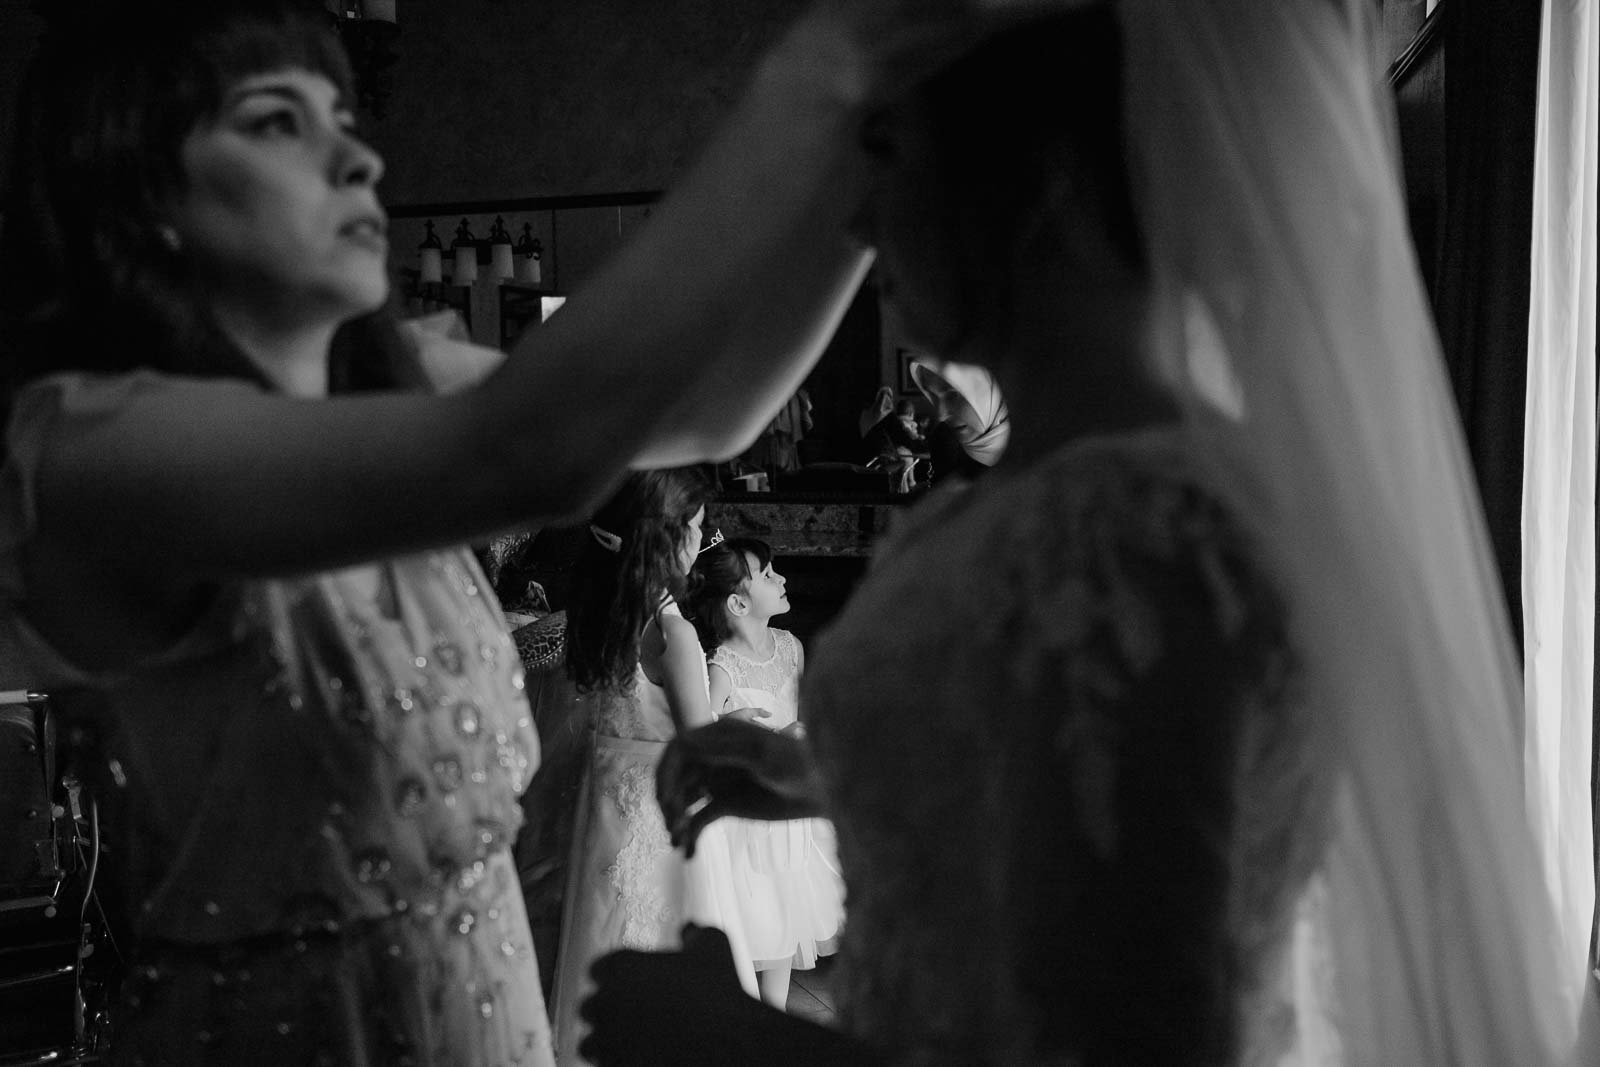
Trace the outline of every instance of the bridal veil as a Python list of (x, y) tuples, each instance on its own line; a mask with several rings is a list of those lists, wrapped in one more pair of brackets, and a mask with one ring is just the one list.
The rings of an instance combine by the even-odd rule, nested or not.
[(1298, 750), (1320, 787), (1289, 850), (1313, 848), (1284, 979), (1295, 987), (1295, 1063), (1501, 1065), (1567, 1062), (1575, 1025), (1558, 1007), (1553, 920), (1523, 805), (1518, 741), (1522, 700), (1519, 666), (1405, 218), (1392, 103), (1376, 62), (1375, 5), (1358, 0), (1118, 0), (1124, 37), (1129, 165), (1160, 294), (1156, 350), (1165, 376), (1186, 395), (1192, 441), (1258, 531), (1283, 576), (1312, 710)]

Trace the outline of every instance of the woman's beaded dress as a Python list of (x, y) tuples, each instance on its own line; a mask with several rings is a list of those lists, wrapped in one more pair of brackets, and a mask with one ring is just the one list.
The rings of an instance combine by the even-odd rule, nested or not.
[(538, 744), (523, 694), (523, 673), (500, 612), (470, 552), (440, 551), (293, 579), (223, 582), (200, 619), (167, 651), (116, 674), (84, 670), (54, 650), (29, 624), (19, 551), (32, 532), (34, 472), (48, 435), (73, 433), (145, 390), (186, 390), (202, 405), (218, 390), (254, 388), (241, 383), (186, 380), (142, 372), (113, 378), (67, 375), (32, 384), (17, 397), (0, 478), (0, 644), (4, 684), (46, 689), (98, 738), (110, 886), (133, 938), (129, 975), (114, 1011), (111, 1062), (127, 1064), (415, 1064), (548, 1067), (553, 1057), (535, 961), (509, 845), (522, 819), (516, 800), (538, 762)]

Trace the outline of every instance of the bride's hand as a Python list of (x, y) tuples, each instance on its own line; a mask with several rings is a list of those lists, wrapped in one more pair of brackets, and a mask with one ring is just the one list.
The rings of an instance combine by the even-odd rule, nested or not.
[(729, 1029), (738, 1029), (758, 1004), (743, 992), (727, 938), (721, 930), (689, 924), (682, 929), (682, 950), (665, 952), (617, 951), (600, 958), (590, 970), (597, 987), (578, 1010), (591, 1029), (578, 1048), (581, 1056), (601, 1067), (725, 1062), (717, 1045)]
[(820, 815), (823, 805), (823, 788), (809, 749), (798, 740), (761, 726), (726, 717), (715, 722), (680, 735), (670, 742), (656, 769), (657, 797), (675, 846), (681, 845), (692, 858), (699, 831), (715, 819), (727, 815), (760, 820), (782, 820)]
[(579, 1008), (591, 1030), (578, 1047), (581, 1056), (600, 1067), (668, 1067), (713, 1064), (723, 1067), (798, 1067), (822, 1063), (837, 1067), (880, 1067), (888, 1060), (851, 1038), (766, 1006), (741, 988), (727, 936), (719, 929), (690, 924), (683, 929), (682, 950), (665, 952), (618, 951), (601, 958), (591, 970), (597, 989)]

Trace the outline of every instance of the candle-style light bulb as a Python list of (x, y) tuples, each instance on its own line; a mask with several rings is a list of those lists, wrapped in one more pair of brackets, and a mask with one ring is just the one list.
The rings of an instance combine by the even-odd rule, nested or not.
[(533, 236), (530, 223), (525, 223), (515, 247), (515, 278), (520, 282), (538, 287), (542, 279), (541, 263), (542, 247), (538, 239)]
[(454, 267), (452, 280), (455, 285), (470, 285), (476, 282), (478, 274), (477, 239), (472, 235), (467, 218), (463, 218), (457, 228), (455, 238), (452, 243)]
[(442, 283), (442, 245), (434, 229), (434, 222), (428, 219), (425, 223), (426, 236), (418, 247), (420, 280), (423, 283)]
[(490, 274), (497, 283), (513, 278), (514, 273), (513, 262), (513, 247), (511, 237), (505, 226), (503, 217), (497, 216), (490, 232), (490, 247), (491, 253)]

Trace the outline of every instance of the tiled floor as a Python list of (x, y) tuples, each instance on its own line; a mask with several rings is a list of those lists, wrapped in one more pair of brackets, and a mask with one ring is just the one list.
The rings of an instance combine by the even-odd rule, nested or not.
[(832, 962), (830, 958), (825, 957), (818, 960), (816, 969), (793, 972), (787, 1006), (788, 1013), (826, 1025), (832, 1025), (836, 1020), (835, 1002), (831, 984)]

